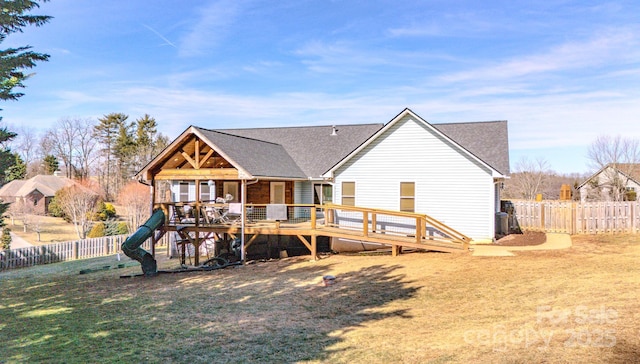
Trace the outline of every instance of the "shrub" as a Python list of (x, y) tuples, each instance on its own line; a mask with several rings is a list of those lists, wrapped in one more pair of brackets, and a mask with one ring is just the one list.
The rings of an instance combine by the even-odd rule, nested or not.
[(101, 221), (106, 221), (116, 216), (116, 211), (114, 206), (110, 203), (102, 201), (100, 201), (97, 206), (96, 208), (96, 212), (94, 218), (94, 220)]
[(109, 221), (105, 223), (105, 236), (120, 235), (127, 234), (128, 230), (127, 226), (125, 222)]
[(63, 218), (68, 222), (71, 220), (67, 217), (59, 203), (57, 198), (58, 194), (57, 192), (54, 197), (50, 202), (48, 206), (48, 211), (50, 216)]
[(99, 223), (94, 224), (92, 228), (87, 235), (87, 238), (91, 238), (102, 237), (106, 235), (106, 228), (104, 223), (103, 222), (99, 222)]
[(637, 195), (636, 191), (632, 190), (629, 190), (625, 192), (625, 200), (628, 201), (636, 201), (637, 199)]

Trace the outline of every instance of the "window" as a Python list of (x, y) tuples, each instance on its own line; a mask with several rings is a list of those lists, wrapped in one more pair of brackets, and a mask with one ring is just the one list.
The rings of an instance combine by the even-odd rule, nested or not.
[(342, 182), (342, 205), (351, 206), (355, 206), (355, 182)]
[(189, 201), (189, 183), (187, 182), (180, 182), (179, 185), (179, 196), (178, 201), (180, 202), (184, 202)]
[(200, 185), (200, 200), (205, 202), (207, 201), (211, 201), (215, 200), (215, 182), (211, 181), (207, 181), (209, 182), (201, 182)]
[(238, 182), (224, 182), (223, 185), (223, 197), (227, 198), (226, 197), (228, 194), (232, 196), (232, 198), (229, 202), (240, 202), (239, 193)]
[(270, 185), (270, 203), (273, 204), (282, 204), (286, 203), (285, 200), (285, 182), (271, 182)]
[(331, 184), (315, 184), (314, 187), (314, 204), (321, 205), (321, 204), (330, 203), (333, 201), (332, 194), (333, 189)]
[(400, 182), (400, 211), (407, 212), (415, 212), (415, 182)]

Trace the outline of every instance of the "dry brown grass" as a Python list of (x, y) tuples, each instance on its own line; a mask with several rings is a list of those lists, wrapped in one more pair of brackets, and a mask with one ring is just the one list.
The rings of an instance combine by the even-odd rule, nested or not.
[(77, 240), (78, 238), (77, 234), (72, 224), (67, 222), (60, 218), (39, 215), (30, 217), (31, 221), (39, 220), (40, 230), (40, 241), (38, 241), (38, 236), (34, 229), (33, 225), (27, 227), (27, 231), (24, 233), (24, 225), (22, 220), (15, 220), (13, 224), (10, 218), (5, 218), (5, 222), (12, 232), (34, 245), (43, 245), (58, 242)]
[[(637, 271), (640, 246), (635, 235), (617, 236), (577, 236), (573, 248), (560, 251), (518, 252), (516, 257), (481, 257), (435, 253), (410, 253), (398, 257), (334, 255), (313, 263), (302, 257), (253, 264), (219, 271), (161, 275), (155, 278), (118, 279), (118, 274), (139, 272), (139, 266), (84, 275), (71, 274), (69, 268), (61, 272), (28, 270), (0, 274), (4, 290), (0, 303), (0, 342), (6, 345), (3, 361), (37, 361), (43, 358), (63, 359), (80, 362), (193, 362), (430, 363), (634, 363), (640, 358), (640, 305), (637, 292), (640, 281)], [(335, 285), (323, 286), (321, 276), (329, 274), (337, 277)], [(177, 261), (161, 260), (161, 267), (175, 267)], [(62, 356), (66, 352), (74, 352), (74, 358)], [(23, 320), (6, 320), (21, 316)]]

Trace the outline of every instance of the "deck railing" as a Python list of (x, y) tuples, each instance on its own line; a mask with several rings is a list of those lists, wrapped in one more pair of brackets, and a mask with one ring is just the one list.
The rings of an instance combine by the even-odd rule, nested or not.
[(421, 243), (425, 240), (437, 240), (461, 244), (466, 248), (471, 239), (463, 234), (448, 226), (447, 226), (427, 215), (407, 212), (329, 204), (324, 206), (325, 226), (349, 230), (360, 231), (364, 240), (374, 234), (381, 234), (391, 237), (397, 236), (402, 237), (414, 237), (416, 243)]
[[(372, 234), (383, 234), (391, 238), (399, 236), (406, 237), (414, 237), (416, 242), (420, 243), (423, 239), (432, 240), (440, 240), (468, 245), (471, 239), (463, 234), (427, 215), (407, 212), (351, 206), (328, 204), (323, 205), (305, 204), (287, 204), (285, 217), (275, 220), (270, 215), (269, 209), (274, 205), (262, 204), (246, 204), (244, 208), (246, 226), (252, 227), (273, 224), (279, 229), (300, 228), (301, 224), (308, 223), (308, 228), (315, 231), (323, 226), (361, 232), (360, 235), (364, 240)], [(226, 226), (239, 226), (241, 221), (241, 215), (228, 215), (229, 204), (194, 203), (162, 203), (156, 205), (166, 211), (167, 226), (221, 227)], [(217, 220), (207, 218), (207, 212), (210, 208), (222, 212), (216, 213), (226, 215), (227, 219)], [(185, 216), (178, 211), (186, 205), (190, 206), (189, 210), (194, 211), (193, 215)]]

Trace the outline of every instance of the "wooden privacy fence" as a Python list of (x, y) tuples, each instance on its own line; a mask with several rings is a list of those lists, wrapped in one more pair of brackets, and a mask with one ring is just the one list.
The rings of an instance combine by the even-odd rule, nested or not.
[[(12, 269), (59, 262), (104, 256), (114, 254), (120, 251), (120, 246), (124, 242), (128, 235), (119, 235), (65, 242), (0, 251), (0, 270)], [(145, 245), (149, 246), (150, 243), (148, 239)]]
[(513, 206), (513, 211), (509, 217), (510, 229), (519, 228), (523, 230), (533, 230), (574, 234), (623, 233), (636, 233), (640, 227), (640, 203), (636, 201), (612, 202), (592, 202), (548, 201), (510, 200)]

